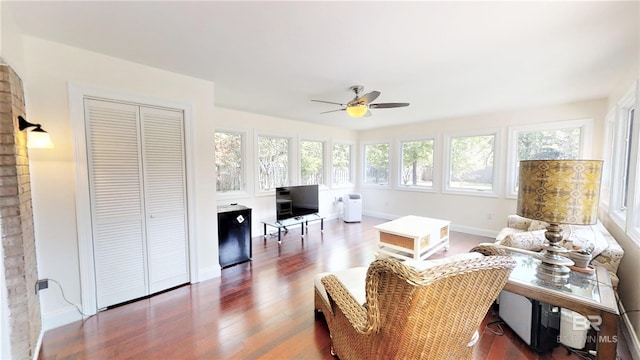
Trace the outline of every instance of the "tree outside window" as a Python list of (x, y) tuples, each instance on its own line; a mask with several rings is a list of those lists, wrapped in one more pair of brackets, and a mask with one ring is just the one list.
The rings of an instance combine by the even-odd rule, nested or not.
[(379, 144), (368, 144), (364, 146), (364, 184), (386, 185), (389, 185), (389, 144), (385, 143), (381, 143)]
[(434, 140), (421, 140), (417, 141), (410, 141), (402, 142), (401, 146), (402, 158), (401, 181), (401, 186), (424, 187), (431, 188), (433, 185), (433, 158)]
[(343, 144), (334, 144), (332, 154), (332, 185), (347, 185), (352, 183), (351, 178), (351, 145)]
[(486, 191), (493, 190), (493, 178), (495, 143), (495, 135), (485, 135), (483, 136), (474, 136), (456, 137), (451, 139), (450, 175), (448, 187), (452, 189), (479, 190)]
[(324, 143), (319, 141), (300, 141), (301, 177), (301, 184), (304, 185), (323, 184), (324, 160)]
[(518, 186), (519, 162), (522, 160), (541, 160), (578, 159), (580, 155), (581, 131), (581, 127), (574, 127), (572, 128), (549, 130), (523, 131), (517, 133), (517, 157), (515, 167), (514, 183), (511, 185), (515, 192)]
[(243, 189), (243, 161), (242, 157), (243, 141), (243, 135), (239, 133), (227, 132), (215, 132), (214, 136), (215, 148), (216, 184), (216, 188), (218, 192), (239, 191)]
[(269, 190), (288, 185), (289, 163), (289, 139), (276, 137), (262, 136), (258, 136), (258, 165), (259, 169), (258, 180), (260, 190)]
[(568, 129), (563, 129), (542, 131), (518, 132), (518, 161), (523, 160), (546, 160), (569, 159), (577, 159), (579, 154), (580, 146), (581, 128), (572, 128)]

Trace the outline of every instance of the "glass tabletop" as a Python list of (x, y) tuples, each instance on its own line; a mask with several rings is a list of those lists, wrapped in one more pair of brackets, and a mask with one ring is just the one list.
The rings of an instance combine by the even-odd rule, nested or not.
[(297, 225), (307, 222), (323, 220), (325, 218), (318, 214), (312, 214), (310, 215), (306, 215), (279, 220), (273, 219), (262, 221), (262, 223), (273, 227), (280, 228)]
[(597, 276), (595, 273), (591, 274), (571, 271), (569, 276), (568, 283), (561, 286), (546, 283), (536, 277), (537, 268), (541, 261), (534, 256), (512, 252), (511, 257), (518, 262), (510, 275), (509, 280), (519, 282), (528, 285), (538, 286), (550, 290), (559, 292), (569, 296), (575, 296), (591, 301), (600, 302), (600, 295)]

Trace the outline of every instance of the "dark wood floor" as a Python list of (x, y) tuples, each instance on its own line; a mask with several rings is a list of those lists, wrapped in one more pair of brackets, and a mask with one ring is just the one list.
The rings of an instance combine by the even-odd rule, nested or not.
[[(372, 227), (386, 220), (364, 217), (362, 223), (346, 224), (338, 220), (326, 221), (324, 235), (320, 231), (320, 224), (310, 224), (305, 239), (301, 240), (299, 228), (293, 229), (283, 237), (282, 245), (278, 246), (276, 237), (270, 237), (265, 244), (261, 236), (253, 237), (253, 261), (223, 269), (221, 278), (181, 287), (144, 299), (101, 312), (91, 318), (48, 331), (44, 335), (39, 359), (327, 359), (331, 359), (328, 330), (322, 317), (315, 318), (313, 308), (313, 278), (316, 273), (366, 265), (374, 260), (376, 233)], [(576, 354), (568, 355), (564, 348), (558, 347), (548, 354), (536, 354), (503, 324), (504, 335), (495, 335), (490, 330), (497, 330), (495, 325), (481, 327), (482, 337), (476, 346), (474, 359), (582, 359)], [(452, 247), (446, 254), (443, 250), (431, 258), (436, 258), (467, 251), (476, 244), (490, 239), (453, 232), (451, 236)], [(632, 359), (625, 344), (621, 342), (618, 346), (619, 359)], [(484, 326), (499, 319), (492, 309), (485, 319)]]

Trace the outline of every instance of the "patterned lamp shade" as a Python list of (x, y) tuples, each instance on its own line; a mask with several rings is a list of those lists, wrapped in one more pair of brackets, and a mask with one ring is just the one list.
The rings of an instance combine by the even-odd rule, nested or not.
[(520, 162), (519, 183), (519, 188), (517, 204), (517, 214), (524, 217), (556, 224), (595, 224), (597, 220), (597, 213), (599, 198), (601, 175), (602, 161), (598, 160), (526, 160)]

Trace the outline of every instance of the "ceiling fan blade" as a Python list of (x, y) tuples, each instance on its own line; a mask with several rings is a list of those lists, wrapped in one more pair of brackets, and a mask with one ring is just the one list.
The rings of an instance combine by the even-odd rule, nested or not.
[(345, 109), (335, 109), (337, 110), (333, 110), (322, 112), (319, 114), (323, 114), (339, 111), (345, 111)]
[(379, 103), (375, 104), (369, 104), (369, 107), (372, 108), (389, 108), (404, 107), (409, 106), (409, 103)]
[(368, 104), (373, 101), (380, 96), (380, 92), (378, 91), (373, 91), (364, 95), (358, 99), (358, 102), (360, 102), (364, 101), (365, 104)]
[(324, 103), (332, 104), (336, 105), (345, 106), (347, 105), (345, 104), (334, 102), (319, 100), (311, 100), (309, 101)]

